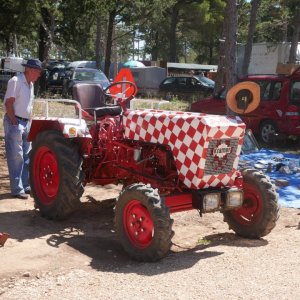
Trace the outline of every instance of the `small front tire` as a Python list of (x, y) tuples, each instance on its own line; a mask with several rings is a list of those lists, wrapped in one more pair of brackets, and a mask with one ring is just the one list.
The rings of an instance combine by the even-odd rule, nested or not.
[(116, 232), (123, 247), (128, 254), (134, 259), (140, 261), (151, 262), (159, 260), (166, 256), (171, 247), (171, 240), (174, 234), (172, 227), (173, 221), (170, 217), (169, 209), (165, 205), (158, 192), (148, 185), (140, 184), (133, 184), (128, 186), (121, 192), (116, 204), (115, 211), (115, 220)]
[(279, 214), (278, 196), (275, 190), (274, 185), (270, 182), (269, 178), (262, 173), (254, 169), (245, 169), (241, 170), (244, 180), (244, 201), (242, 207), (237, 209), (226, 211), (224, 213), (224, 221), (228, 223), (230, 229), (236, 232), (240, 236), (248, 238), (259, 238), (264, 236), (271, 232), (271, 230), (275, 227)]

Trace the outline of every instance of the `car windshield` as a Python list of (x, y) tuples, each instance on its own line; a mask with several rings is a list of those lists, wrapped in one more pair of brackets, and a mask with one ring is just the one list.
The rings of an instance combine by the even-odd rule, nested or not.
[(198, 76), (197, 79), (198, 77), (199, 81), (201, 81), (202, 84), (208, 86), (214, 86), (215, 84), (216, 83), (212, 80), (204, 76)]
[(107, 80), (104, 74), (98, 71), (93, 72), (87, 71), (76, 71), (74, 75), (74, 79), (76, 80), (85, 81), (107, 81)]

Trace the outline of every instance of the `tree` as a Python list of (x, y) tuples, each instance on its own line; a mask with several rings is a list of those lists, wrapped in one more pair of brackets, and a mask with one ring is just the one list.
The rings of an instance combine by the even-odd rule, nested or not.
[(68, 1), (60, 1), (58, 8), (62, 16), (58, 26), (58, 37), (57, 44), (60, 45), (63, 50), (63, 55), (70, 60), (86, 60), (95, 56), (95, 47), (94, 38), (96, 30), (96, 17), (97, 11), (96, 0), (86, 0), (84, 1), (70, 0)]
[(163, 60), (167, 61), (170, 53), (169, 48), (169, 38), (170, 26), (168, 9), (174, 4), (173, 0), (160, 1), (154, 0), (151, 7), (148, 6), (148, 12), (147, 17), (143, 19), (143, 23), (139, 22), (138, 28), (139, 32), (143, 35), (145, 41), (144, 52), (146, 54), (150, 54), (152, 60)]
[(256, 21), (257, 11), (261, 2), (261, 0), (252, 0), (251, 5), (251, 9), (250, 20), (248, 30), (247, 42), (246, 42), (244, 55), (242, 67), (242, 74), (241, 74), (243, 77), (247, 75), (252, 51), (253, 39), (256, 26)]
[(222, 34), (222, 30), (224, 15), (225, 1), (216, 0), (212, 1), (205, 0), (200, 3), (194, 3), (188, 6), (183, 9), (182, 20), (178, 27), (179, 31), (178, 34), (179, 38), (178, 45), (184, 50), (178, 53), (179, 54), (183, 55), (186, 62), (194, 61), (203, 64), (216, 64), (219, 47), (219, 39)]
[(225, 82), (226, 89), (229, 90), (236, 83), (237, 79), (237, 72), (236, 53), (237, 31), (237, 5), (236, 0), (228, 0), (225, 10), (224, 16), (223, 33), (224, 39), (219, 40), (221, 41), (219, 56), (218, 73), (216, 80), (215, 91), (221, 87)]
[(288, 62), (291, 63), (295, 63), (296, 61), (296, 57), (298, 44), (300, 32), (300, 5), (299, 1), (294, 1), (292, 0), (288, 1), (290, 5), (290, 11), (291, 11), (293, 15), (291, 24), (292, 34), (291, 41), (291, 45)]
[(228, 91), (232, 86), (236, 84), (237, 80), (237, 66), (236, 57), (237, 35), (237, 5), (236, 0), (228, 0), (225, 13), (225, 18), (228, 18), (226, 23), (227, 27), (225, 38), (225, 60), (226, 70), (226, 87)]
[(257, 13), (257, 17), (259, 20), (256, 27), (256, 35), (253, 42), (266, 42), (276, 44), (279, 42), (286, 41), (287, 37), (287, 27), (289, 19), (288, 14), (288, 9), (285, 4), (285, 0), (284, 1), (278, 0), (262, 0), (261, 3), (260, 8)]
[(39, 18), (38, 15), (38, 9), (37, 4), (35, 0), (15, 0), (17, 1), (9, 0), (5, 1), (0, 1), (0, 37), (4, 44), (5, 51), (6, 56), (16, 55), (17, 56), (20, 54), (18, 49), (16, 48), (18, 44), (18, 40), (25, 40), (30, 41), (29, 45), (30, 52), (36, 52), (37, 48), (37, 44), (34, 42), (36, 35), (36, 30)]
[[(221, 86), (225, 83), (225, 87), (227, 91), (233, 86), (234, 86), (237, 80), (237, 66), (236, 57), (237, 35), (237, 5), (236, 0), (228, 0), (225, 10), (224, 16), (223, 33), (224, 39), (220, 39), (220, 43), (219, 60), (217, 78), (216, 76), (215, 92), (218, 92)], [(227, 106), (227, 115), (235, 114)]]
[(54, 41), (56, 29), (56, 25), (58, 18), (57, 2), (49, 1), (40, 2), (39, 10), (40, 14), (39, 37), (38, 54), (40, 61), (48, 61), (50, 54)]

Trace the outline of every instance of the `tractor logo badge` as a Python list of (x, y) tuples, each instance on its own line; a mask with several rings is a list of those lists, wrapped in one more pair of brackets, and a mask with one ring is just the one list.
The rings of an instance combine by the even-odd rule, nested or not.
[(223, 143), (221, 144), (215, 148), (213, 150), (213, 155), (216, 156), (221, 159), (226, 155), (230, 153), (231, 153), (231, 147), (229, 147), (225, 144)]

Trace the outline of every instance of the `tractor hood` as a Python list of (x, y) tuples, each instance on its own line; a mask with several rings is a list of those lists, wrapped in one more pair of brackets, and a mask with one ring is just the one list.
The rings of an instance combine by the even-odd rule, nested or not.
[(245, 132), (245, 125), (238, 116), (220, 116), (196, 113), (152, 110), (130, 110), (124, 113), (123, 119), (123, 123), (125, 130), (125, 138), (138, 141), (142, 141), (151, 143), (168, 145), (172, 151), (180, 180), (189, 188), (197, 189), (211, 187), (216, 187), (232, 185), (235, 179), (242, 145)]

